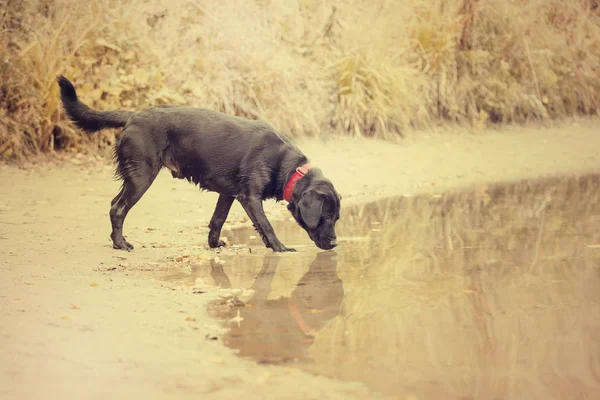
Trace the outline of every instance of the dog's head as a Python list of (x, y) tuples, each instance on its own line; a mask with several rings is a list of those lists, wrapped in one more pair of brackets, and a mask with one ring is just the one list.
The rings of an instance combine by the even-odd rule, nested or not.
[(299, 225), (306, 230), (310, 238), (320, 249), (329, 250), (337, 246), (337, 239), (335, 230), (335, 226), (340, 216), (340, 202), (341, 198), (330, 181), (324, 178), (312, 179), (308, 175), (298, 183), (294, 194), (288, 206), (288, 208)]

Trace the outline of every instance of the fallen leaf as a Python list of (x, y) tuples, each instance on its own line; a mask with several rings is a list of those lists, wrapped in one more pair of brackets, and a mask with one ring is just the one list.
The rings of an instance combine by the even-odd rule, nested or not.
[(94, 287), (97, 286), (101, 285), (95, 282), (92, 282), (91, 281), (90, 286)]
[(133, 51), (129, 50), (124, 54), (124, 58), (127, 60), (131, 60), (135, 57), (135, 53)]
[(108, 42), (104, 39), (103, 38), (99, 38), (97, 39), (96, 40), (96, 44), (102, 46), (112, 49), (118, 52), (122, 52), (121, 48)]
[(71, 307), (73, 309), (79, 309), (81, 308), (76, 305), (72, 304)]
[(93, 101), (97, 101), (100, 100), (103, 94), (103, 90), (99, 89), (94, 89), (89, 92), (89, 96)]
[(150, 74), (144, 69), (140, 68), (136, 68), (133, 72), (133, 76), (137, 84), (144, 85), (145, 85), (149, 82)]
[(184, 320), (187, 321), (196, 321), (196, 318), (192, 317), (188, 317)]
[(238, 327), (238, 329), (241, 325), (241, 322), (245, 319), (240, 315), (240, 311), (238, 308), (237, 313), (237, 315), (229, 320), (230, 323), (237, 323)]

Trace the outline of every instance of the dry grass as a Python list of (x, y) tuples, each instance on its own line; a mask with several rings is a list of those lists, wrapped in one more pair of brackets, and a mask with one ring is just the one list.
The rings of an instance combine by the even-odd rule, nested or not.
[(161, 103), (186, 103), (268, 121), (290, 136), (317, 135), (332, 130), (353, 135), (391, 138), (410, 128), (422, 128), (445, 122), (467, 123), (479, 128), (488, 123), (509, 122), (597, 113), (600, 82), (596, 66), (600, 64), (600, 15), (591, 0), (501, 0), (494, 2), (471, 0), (395, 1), (327, 0), (180, 1), (146, 0), (76, 2), (72, 0), (28, 0), (23, 2), (0, 0), (0, 86), (0, 158), (11, 159), (56, 149), (82, 150), (87, 143), (98, 149), (115, 140), (112, 132), (86, 138), (65, 124), (54, 79), (60, 72), (73, 79), (85, 101), (98, 108), (138, 108)]

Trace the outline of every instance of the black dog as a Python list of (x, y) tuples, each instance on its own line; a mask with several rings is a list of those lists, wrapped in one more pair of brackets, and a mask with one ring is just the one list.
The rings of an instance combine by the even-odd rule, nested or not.
[(336, 246), (335, 224), (339, 218), (341, 198), (330, 181), (324, 177), (321, 171), (308, 165), (308, 160), (300, 150), (265, 122), (246, 119), (206, 109), (178, 106), (156, 106), (138, 112), (122, 111), (100, 111), (91, 109), (78, 99), (74, 86), (67, 78), (61, 76), (57, 79), (61, 90), (61, 98), (68, 117), (82, 129), (90, 133), (106, 128), (124, 127), (115, 148), (116, 176), (124, 181), (121, 189), (111, 203), (110, 216), (112, 227), (111, 237), (115, 249), (130, 250), (134, 247), (123, 238), (122, 228), (126, 215), (148, 189), (162, 167), (169, 168), (174, 178), (186, 179), (206, 190), (220, 193), (209, 227), (208, 243), (212, 249), (225, 244), (219, 239), (221, 230), (235, 198), (240, 202), (266, 246), (276, 252), (294, 251), (281, 243), (265, 215), (262, 203), (265, 199), (274, 198), (278, 201), (284, 199), (289, 202), (288, 207), (295, 219), (319, 248), (327, 250)]

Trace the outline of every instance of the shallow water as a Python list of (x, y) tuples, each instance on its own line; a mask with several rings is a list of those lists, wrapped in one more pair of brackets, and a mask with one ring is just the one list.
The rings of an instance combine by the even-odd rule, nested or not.
[(194, 268), (192, 275), (170, 277), (174, 279), (201, 280), (226, 287), (245, 288), (235, 299), (211, 304), (211, 311), (231, 329), (222, 340), (244, 357), (251, 357), (262, 363), (283, 363), (331, 377), (364, 382), (375, 390), (396, 397), (410, 396), (421, 399), (537, 399), (600, 398), (600, 388), (600, 176), (588, 176), (577, 178), (557, 178), (477, 188), (443, 195), (392, 199), (344, 210), (338, 227), (339, 245), (334, 251), (319, 252), (299, 227), (291, 222), (273, 224), (284, 244), (297, 247), (300, 253), (277, 255), (265, 250), (251, 229), (224, 232), (231, 242), (252, 244), (253, 253), (224, 256)]

